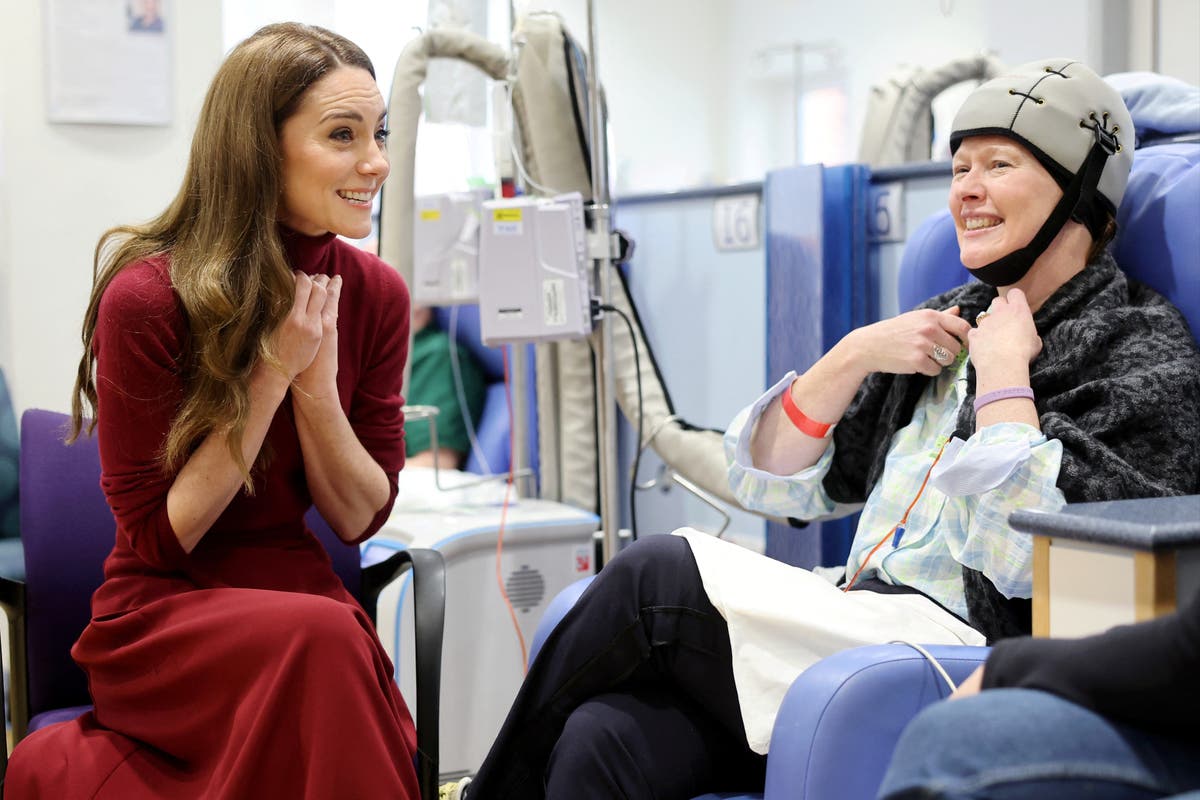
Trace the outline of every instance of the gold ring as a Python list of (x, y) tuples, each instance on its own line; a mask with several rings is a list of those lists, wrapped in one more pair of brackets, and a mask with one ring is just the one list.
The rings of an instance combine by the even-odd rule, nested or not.
[(976, 320), (977, 325), (990, 315), (990, 312), (986, 311), (982, 311), (977, 315)]

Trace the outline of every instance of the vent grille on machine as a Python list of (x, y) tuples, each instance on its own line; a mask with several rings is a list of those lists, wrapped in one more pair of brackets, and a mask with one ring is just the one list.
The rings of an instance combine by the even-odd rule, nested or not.
[(519, 609), (525, 613), (542, 602), (545, 595), (545, 582), (541, 572), (526, 565), (522, 565), (519, 569), (509, 574), (505, 584), (505, 590), (513, 607)]

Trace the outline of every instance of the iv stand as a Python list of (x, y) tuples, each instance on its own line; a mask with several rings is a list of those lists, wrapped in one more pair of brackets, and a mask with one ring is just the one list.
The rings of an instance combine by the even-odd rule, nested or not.
[[(612, 236), (610, 200), (608, 188), (603, 107), (600, 97), (597, 64), (597, 43), (594, 0), (587, 0), (588, 37), (587, 81), (589, 102), (590, 155), (592, 194), (591, 206), (593, 225), (589, 237), (602, 305), (610, 305), (612, 298)], [(593, 334), (597, 357), (596, 393), (597, 397), (600, 506), (601, 529), (603, 534), (602, 563), (607, 563), (617, 554), (619, 546), (619, 516), (617, 474), (617, 426), (614, 377), (613, 336), (611, 320), (605, 313), (599, 321), (599, 331)]]

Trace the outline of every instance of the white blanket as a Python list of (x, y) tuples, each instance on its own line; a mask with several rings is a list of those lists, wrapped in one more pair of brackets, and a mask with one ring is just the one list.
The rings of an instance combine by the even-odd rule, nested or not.
[[(480, 483), (481, 475), (450, 469), (439, 469), (436, 479), (432, 468), (407, 465), (398, 475), (398, 492), (393, 512), (444, 511), (502, 505), (505, 496), (506, 482), (504, 475)], [(509, 498), (510, 506), (519, 500), (515, 486)]]
[(982, 635), (922, 595), (885, 595), (868, 591), (844, 592), (812, 572), (783, 563), (690, 528), (674, 531), (688, 540), (697, 562), (707, 596), (729, 624), (734, 676), (748, 744), (757, 753), (767, 753), (776, 715), (788, 688), (803, 670), (827, 655), (856, 646), (902, 640), (923, 644), (985, 644)]

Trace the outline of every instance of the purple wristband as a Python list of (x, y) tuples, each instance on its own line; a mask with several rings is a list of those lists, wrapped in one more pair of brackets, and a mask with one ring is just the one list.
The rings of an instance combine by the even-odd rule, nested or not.
[(1034, 395), (1033, 390), (1029, 387), (1015, 386), (991, 391), (976, 397), (974, 401), (974, 408), (976, 415), (985, 406), (989, 404), (1000, 400), (1014, 398), (1026, 398), (1030, 400), (1034, 400)]

